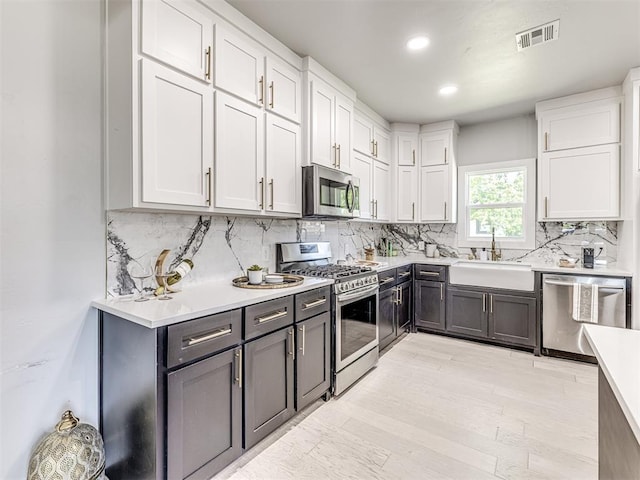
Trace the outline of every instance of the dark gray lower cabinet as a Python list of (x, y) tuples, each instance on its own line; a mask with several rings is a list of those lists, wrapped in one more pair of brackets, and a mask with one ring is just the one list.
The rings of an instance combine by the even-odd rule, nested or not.
[(396, 337), (395, 303), (397, 294), (395, 288), (389, 288), (380, 291), (379, 296), (378, 325), (379, 323), (379, 349), (382, 350), (392, 342)]
[(489, 324), (489, 335), (491, 339), (499, 340), (513, 344), (518, 344), (528, 346), (536, 346), (536, 317), (537, 313), (536, 302), (537, 298), (511, 295), (506, 295), (491, 293), (489, 309), (491, 316), (491, 321)]
[(488, 317), (486, 303), (486, 293), (455, 288), (450, 286), (447, 292), (447, 304), (446, 331), (477, 337), (486, 338), (488, 334)]
[(466, 336), (489, 339), (505, 344), (535, 347), (533, 352), (537, 351), (537, 300), (534, 293), (530, 296), (506, 293), (498, 293), (494, 290), (471, 289), (449, 286), (447, 293), (446, 331)]
[(245, 357), (244, 405), (245, 421), (245, 449), (250, 448), (294, 415), (294, 357), (295, 353), (294, 336), (294, 328), (290, 327), (269, 334), (261, 338), (246, 343), (244, 347)]
[(297, 348), (296, 363), (296, 410), (299, 411), (322, 396), (330, 388), (331, 376), (330, 368), (331, 328), (331, 317), (329, 311), (296, 324), (296, 344)]
[(424, 328), (441, 331), (445, 331), (445, 297), (444, 293), (445, 287), (445, 283), (440, 281), (420, 280), (415, 280), (414, 285), (414, 324), (416, 328)]
[(168, 374), (167, 379), (167, 449), (170, 453), (167, 457), (167, 477), (171, 479), (207, 480), (242, 454), (242, 397), (240, 369), (241, 348), (224, 352)]
[(396, 307), (397, 311), (397, 321), (396, 336), (410, 329), (412, 308), (413, 303), (412, 300), (412, 281), (406, 281), (398, 285), (397, 289), (399, 290), (399, 302)]

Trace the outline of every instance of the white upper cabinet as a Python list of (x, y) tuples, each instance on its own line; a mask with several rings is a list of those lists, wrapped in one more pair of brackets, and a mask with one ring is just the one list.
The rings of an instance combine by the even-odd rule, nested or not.
[(539, 165), (538, 180), (538, 221), (575, 220), (613, 220), (620, 217), (620, 131), (621, 91), (619, 87), (615, 87), (537, 103)]
[(356, 152), (353, 156), (353, 168), (352, 174), (359, 179), (359, 183), (357, 196), (359, 204), (360, 218), (363, 219), (373, 219), (373, 213), (372, 178), (372, 161), (370, 157)]
[(417, 134), (405, 133), (396, 133), (396, 147), (397, 165), (402, 166), (415, 166), (417, 162), (418, 138)]
[(180, 0), (146, 0), (141, 3), (142, 12), (141, 31), (141, 52), (199, 79), (210, 82), (211, 78), (213, 34), (213, 19), (195, 2)]
[(215, 119), (216, 123), (215, 134), (214, 205), (216, 209), (232, 209), (259, 212), (265, 208), (266, 190), (264, 167), (264, 112), (258, 107), (218, 91), (215, 95)]
[(420, 164), (422, 167), (426, 166), (447, 164), (451, 161), (452, 153), (452, 132), (449, 130), (438, 131), (425, 133), (420, 134)]
[(449, 167), (445, 165), (439, 165), (420, 168), (420, 221), (442, 223), (456, 221), (452, 217), (452, 212), (455, 212), (455, 205), (452, 204), (452, 197), (451, 192), (452, 188), (451, 171)]
[(389, 193), (390, 187), (390, 173), (388, 165), (373, 159), (372, 165), (373, 187), (373, 214), (375, 220), (384, 221), (390, 221), (390, 197)]
[(209, 207), (211, 198), (211, 171), (213, 155), (213, 90), (205, 84), (179, 74), (172, 70), (147, 60), (142, 60), (141, 95), (141, 125), (142, 137), (141, 148), (142, 202), (201, 207)]
[(541, 139), (543, 143), (543, 151), (552, 151), (620, 142), (620, 103), (606, 100), (572, 106), (549, 111), (543, 115), (541, 125), (543, 134)]
[(267, 115), (266, 129), (266, 173), (265, 210), (272, 212), (285, 213), (296, 215), (301, 215), (302, 188), (301, 163), (301, 130), (299, 125), (273, 115)]
[(301, 95), (301, 72), (284, 62), (278, 61), (272, 57), (267, 57), (266, 60), (266, 107), (269, 111), (273, 112), (298, 123), (301, 121), (301, 110), (302, 106)]
[(350, 172), (351, 166), (351, 157), (353, 122), (353, 104), (324, 82), (315, 79), (310, 82), (310, 119), (311, 123), (309, 127), (311, 135), (310, 149), (311, 159), (313, 163), (340, 170)]
[(399, 166), (397, 169), (397, 180), (396, 184), (397, 200), (397, 204), (396, 221), (401, 222), (418, 222), (418, 185), (419, 181), (417, 167), (409, 166)]
[(214, 70), (215, 86), (239, 97), (251, 103), (296, 122), (301, 122), (301, 75), (298, 70), (270, 55), (254, 41), (246, 36), (232, 32), (227, 28), (216, 25), (215, 32), (215, 66)]
[(377, 125), (369, 118), (357, 110), (354, 119), (354, 140), (353, 149), (358, 152), (365, 154), (385, 163), (389, 163), (390, 159), (390, 134), (388, 130)]
[(567, 220), (615, 218), (619, 216), (620, 147), (616, 144), (579, 148), (543, 153), (540, 164), (542, 216), (546, 220)]

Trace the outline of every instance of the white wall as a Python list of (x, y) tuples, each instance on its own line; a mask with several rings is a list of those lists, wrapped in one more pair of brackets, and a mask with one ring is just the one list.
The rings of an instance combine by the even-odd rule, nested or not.
[(0, 230), (0, 479), (25, 479), (31, 450), (42, 434), (52, 428), (66, 408), (71, 408), (83, 421), (98, 425), (97, 315), (89, 309), (89, 301), (104, 295), (105, 271), (105, 228), (102, 209), (101, 108), (101, 3), (97, 0), (49, 1), (1, 0), (0, 5), (1, 116)]
[(467, 165), (533, 158), (537, 158), (537, 125), (534, 114), (530, 114), (501, 120), (460, 127), (457, 148), (457, 165)]

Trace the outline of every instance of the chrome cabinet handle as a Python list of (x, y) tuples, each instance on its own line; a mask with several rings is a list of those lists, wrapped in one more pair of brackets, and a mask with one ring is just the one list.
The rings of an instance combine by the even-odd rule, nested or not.
[(440, 286), (440, 301), (442, 302), (444, 300), (444, 296), (443, 292), (444, 288), (444, 283), (441, 283)]
[(371, 140), (371, 155), (374, 156), (375, 156), (375, 144), (374, 140)]
[(375, 207), (375, 218), (378, 219), (378, 201), (376, 200), (374, 201)]
[(205, 79), (207, 80), (211, 80), (211, 46), (208, 46), (206, 50), (205, 51)]
[(269, 206), (269, 207), (272, 211), (274, 208), (274, 182), (273, 178), (272, 178), (269, 183), (271, 192), (271, 202)]
[(484, 293), (482, 294), (483, 310), (481, 311), (486, 312), (486, 294)]
[(206, 200), (207, 205), (211, 206), (212, 202), (212, 169), (210, 166), (207, 171), (205, 175), (207, 176), (208, 180), (207, 182), (208, 186), (208, 196)]
[(444, 220), (448, 219), (447, 218), (447, 202), (444, 202)]
[(274, 106), (274, 82), (272, 81), (269, 86), (271, 97), (271, 99), (269, 105), (273, 110)]
[(301, 332), (301, 345), (299, 349), (303, 357), (305, 354), (305, 348), (306, 336), (305, 325), (303, 325), (299, 327), (299, 331)]
[(333, 147), (332, 147), (334, 151), (334, 159), (333, 166), (337, 169), (338, 161), (337, 144), (335, 143), (334, 143)]
[(195, 337), (191, 337), (186, 340), (186, 346), (188, 347), (196, 345), (228, 334), (232, 332), (232, 329), (228, 327), (222, 327), (210, 333)]
[(259, 81), (260, 91), (259, 103), (262, 104), (264, 104), (264, 76), (261, 76)]
[(412, 220), (415, 220), (415, 202), (412, 202)]
[(260, 190), (261, 200), (259, 206), (260, 210), (264, 208), (264, 196), (265, 198), (264, 191), (264, 177), (261, 177), (261, 180), (258, 182), (260, 186)]
[(441, 274), (439, 272), (421, 271), (418, 273), (421, 275), (428, 276), (437, 277)]
[(494, 295), (490, 294), (490, 312), (492, 315), (493, 311), (493, 296)]
[(548, 151), (548, 132), (545, 132), (544, 137), (544, 150), (547, 151)]
[(270, 314), (264, 316), (258, 317), (255, 318), (256, 323), (260, 324), (277, 319), (284, 317), (288, 314), (286, 307), (284, 310), (280, 310)]
[(403, 294), (402, 287), (398, 287), (399, 297), (399, 304), (402, 304), (403, 302)]
[(292, 358), (293, 361), (295, 358), (295, 346), (294, 329), (292, 328), (288, 330), (289, 342), (289, 351), (288, 353)]
[(444, 150), (444, 162), (446, 165), (447, 161), (447, 147), (445, 147)]
[(548, 197), (545, 196), (544, 199), (544, 217), (547, 218), (548, 216)]
[(341, 168), (341, 144), (338, 144), (337, 147), (337, 168)]
[(408, 272), (404, 272), (399, 275), (400, 278), (403, 278), (411, 274), (411, 273), (409, 270)]
[(413, 164), (415, 167), (416, 161), (416, 151), (414, 148), (412, 151), (412, 156)]
[(384, 285), (395, 280), (395, 278), (393, 277), (388, 277), (379, 283), (381, 284), (379, 285)]
[(314, 301), (307, 303), (303, 303), (303, 306), (302, 311), (324, 304), (327, 300), (325, 296)]
[(243, 380), (242, 375), (242, 348), (240, 348), (235, 351), (236, 365), (236, 369), (235, 380), (236, 384), (237, 382), (238, 388), (242, 388), (242, 384)]

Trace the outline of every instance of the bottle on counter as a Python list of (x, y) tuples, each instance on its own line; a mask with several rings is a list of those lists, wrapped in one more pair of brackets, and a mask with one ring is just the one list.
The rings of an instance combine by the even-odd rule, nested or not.
[(174, 270), (175, 274), (170, 277), (168, 277), (167, 282), (168, 286), (174, 285), (180, 281), (193, 269), (194, 265), (191, 259), (184, 259), (181, 263), (176, 266)]
[(485, 247), (483, 247), (480, 253), (480, 260), (483, 261), (487, 261), (488, 259), (488, 252), (487, 252)]

